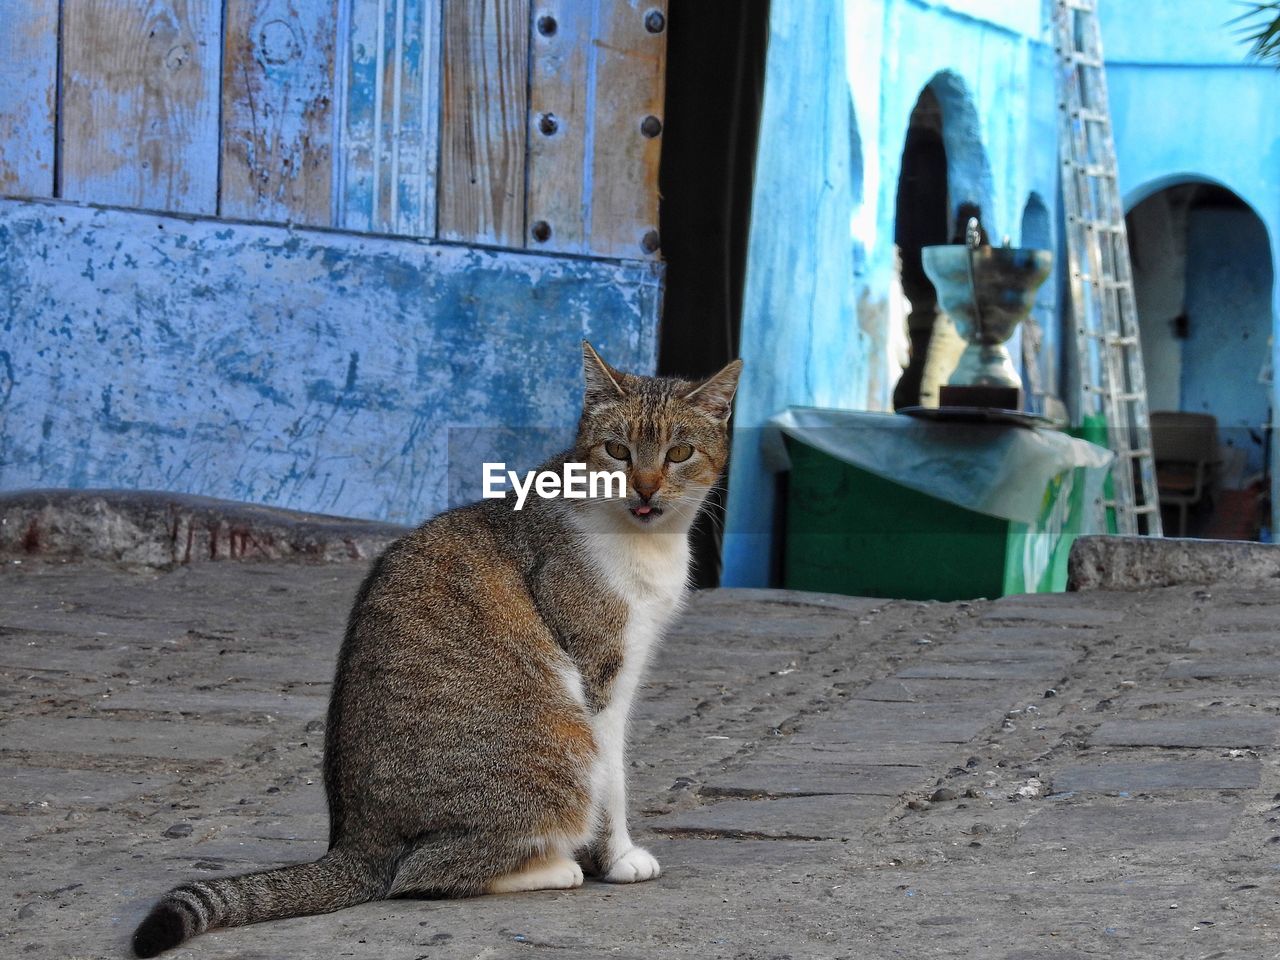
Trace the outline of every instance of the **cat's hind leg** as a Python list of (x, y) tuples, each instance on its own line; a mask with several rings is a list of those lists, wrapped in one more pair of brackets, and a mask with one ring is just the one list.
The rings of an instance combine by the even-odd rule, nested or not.
[(583, 871), (575, 860), (560, 853), (536, 857), (517, 870), (494, 879), (489, 885), (487, 892), (494, 894), (553, 889), (571, 889), (581, 886), (583, 882)]
[(506, 875), (519, 869), (530, 857), (527, 846), (485, 832), (460, 830), (427, 835), (419, 839), (411, 850), (404, 855), (399, 864), (388, 897), (469, 897), (486, 893), (494, 877)]
[(474, 896), (486, 893), (501, 893), (545, 889), (570, 889), (582, 885), (583, 873), (571, 852), (585, 843), (589, 833), (541, 838), (534, 842), (486, 832), (475, 831), (438, 834), (424, 838), (400, 861), (388, 897), (436, 896)]

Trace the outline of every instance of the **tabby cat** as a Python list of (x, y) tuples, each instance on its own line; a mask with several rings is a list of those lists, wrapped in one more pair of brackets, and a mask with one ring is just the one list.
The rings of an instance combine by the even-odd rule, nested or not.
[(742, 363), (737, 360), (701, 383), (618, 372), (584, 342), (585, 399), (574, 448), (542, 467), (559, 473), (565, 462), (585, 463), (590, 471), (623, 471), (628, 479), (625, 498), (529, 499), (518, 513), (510, 499), (488, 499), (440, 515), (386, 549), (358, 592), (341, 649), (328, 716), (324, 771), (330, 818), (330, 849), (317, 861), (258, 873), (182, 884), (164, 896), (136, 930), (132, 946), (139, 957), (151, 957), (211, 928), (326, 912), (373, 900), (409, 896), (458, 896), (578, 887), (585, 867), (607, 882), (628, 883), (657, 878), (660, 864), (627, 831), (624, 751), (628, 717), (647, 660), (684, 601), (689, 561), (688, 532), (706, 496), (724, 469), (728, 451), (727, 422)]

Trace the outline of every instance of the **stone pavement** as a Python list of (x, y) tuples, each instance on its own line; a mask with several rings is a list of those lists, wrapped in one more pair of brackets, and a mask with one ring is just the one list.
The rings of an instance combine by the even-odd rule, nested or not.
[[(893, 602), (767, 591), (701, 593), (657, 661), (636, 722), (632, 788), (636, 832), (660, 856), (665, 874), (653, 883), (451, 901), (400, 901), (205, 935), (171, 956), (197, 958), (498, 958), (541, 955), (579, 958), (980, 957), (1004, 960), (1072, 960), (1083, 957), (1280, 957), (1280, 586), (1215, 586), (943, 604)], [(327, 834), (318, 769), (331, 664), (363, 564), (212, 563), (163, 571), (26, 560), (0, 573), (0, 958), (124, 957), (130, 930), (159, 893), (179, 881), (315, 858)]]

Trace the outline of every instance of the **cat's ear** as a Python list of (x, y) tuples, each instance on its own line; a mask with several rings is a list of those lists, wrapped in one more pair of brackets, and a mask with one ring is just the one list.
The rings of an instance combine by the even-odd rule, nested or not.
[(589, 342), (584, 339), (582, 343), (583, 353), (584, 377), (586, 385), (584, 403), (585, 408), (601, 403), (616, 400), (624, 396), (626, 392), (622, 385), (624, 376), (621, 372), (613, 368), (601, 358)]
[(732, 407), (732, 401), (736, 391), (743, 364), (740, 359), (735, 359), (718, 372), (700, 383), (684, 397), (685, 400), (704, 412), (721, 421), (728, 421)]

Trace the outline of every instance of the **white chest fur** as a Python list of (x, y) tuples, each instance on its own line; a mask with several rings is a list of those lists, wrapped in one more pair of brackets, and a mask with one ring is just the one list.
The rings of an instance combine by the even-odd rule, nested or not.
[(626, 619), (622, 639), (622, 665), (614, 680), (607, 705), (599, 718), (621, 735), (644, 670), (662, 635), (678, 614), (686, 599), (689, 561), (688, 531), (676, 528), (668, 532), (620, 529), (594, 530), (580, 528), (581, 542), (590, 567), (604, 580), (605, 584), (626, 606)]
[(627, 606), (627, 619), (623, 636), (623, 666), (615, 683), (613, 701), (622, 700), (628, 708), (641, 674), (659, 640), (680, 611), (687, 597), (689, 550), (687, 535), (680, 533), (652, 533), (639, 531), (632, 533), (588, 534), (586, 546), (594, 568)]

